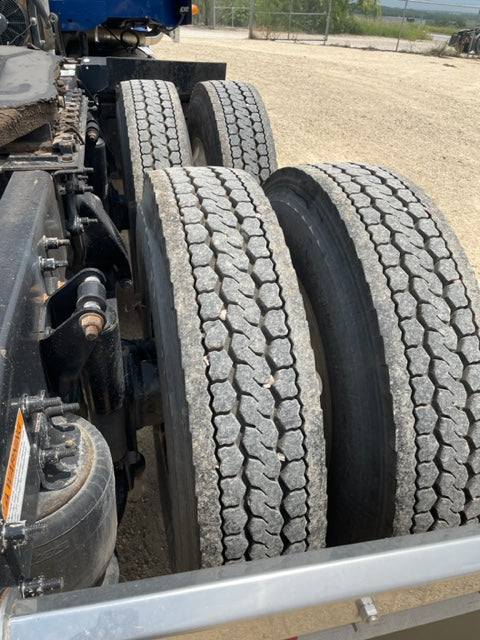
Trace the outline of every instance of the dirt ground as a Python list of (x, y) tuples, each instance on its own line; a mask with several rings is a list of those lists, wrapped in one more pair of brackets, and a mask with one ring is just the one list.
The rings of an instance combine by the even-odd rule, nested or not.
[[(350, 47), (330, 46), (246, 39), (242, 34), (231, 37), (213, 37), (185, 28), (178, 44), (165, 37), (155, 48), (155, 56), (166, 59), (227, 62), (227, 77), (254, 83), (262, 95), (269, 113), (276, 140), (279, 165), (321, 161), (357, 161), (384, 165), (398, 170), (422, 187), (443, 211), (458, 235), (472, 264), (480, 277), (480, 132), (478, 103), (480, 92), (480, 59), (449, 58), (353, 48), (355, 41), (349, 38)], [(151, 452), (154, 445), (149, 432), (142, 435), (142, 446), (150, 470), (136, 486), (120, 531), (119, 551), (123, 578), (147, 577), (169, 571), (164, 559), (165, 542), (160, 522), (153, 516), (158, 510), (158, 495)]]
[[(280, 165), (322, 161), (359, 161), (385, 165), (398, 170), (420, 185), (444, 212), (462, 241), (473, 264), (480, 272), (480, 254), (477, 244), (480, 228), (480, 135), (478, 103), (480, 92), (480, 59), (444, 58), (411, 54), (286, 42), (240, 39), (206, 39), (184, 29), (178, 45), (165, 38), (155, 48), (156, 55), (165, 59), (227, 61), (227, 77), (254, 83), (260, 91), (268, 110), (275, 136)], [(355, 37), (348, 40), (353, 46)]]

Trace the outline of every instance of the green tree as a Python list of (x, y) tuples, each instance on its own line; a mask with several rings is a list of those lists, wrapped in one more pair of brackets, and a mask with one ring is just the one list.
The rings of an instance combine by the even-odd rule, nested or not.
[[(331, 9), (330, 30), (331, 33), (338, 33), (351, 31), (354, 22), (353, 13), (353, 8), (348, 0), (333, 0)], [(326, 7), (328, 7), (328, 0), (321, 0), (325, 2)]]
[(381, 7), (378, 5), (377, 0), (357, 0), (356, 7), (362, 14), (377, 17), (381, 16)]

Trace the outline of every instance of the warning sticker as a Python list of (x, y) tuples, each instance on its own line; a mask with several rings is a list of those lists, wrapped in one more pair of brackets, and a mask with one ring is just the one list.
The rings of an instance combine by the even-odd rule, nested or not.
[(30, 455), (30, 445), (26, 431), (23, 416), (20, 410), (18, 410), (13, 438), (1, 501), (3, 517), (6, 522), (19, 522), (21, 519), (21, 514), (25, 490), (28, 467)]

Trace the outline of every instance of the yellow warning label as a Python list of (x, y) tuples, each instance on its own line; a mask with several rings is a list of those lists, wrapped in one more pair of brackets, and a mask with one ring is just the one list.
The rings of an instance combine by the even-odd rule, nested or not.
[(26, 431), (23, 416), (20, 410), (18, 410), (10, 453), (3, 490), (1, 501), (3, 517), (6, 522), (16, 522), (20, 521), (30, 454), (30, 445)]

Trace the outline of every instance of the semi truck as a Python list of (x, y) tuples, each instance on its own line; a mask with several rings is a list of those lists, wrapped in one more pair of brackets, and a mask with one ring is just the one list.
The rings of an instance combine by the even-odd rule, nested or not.
[[(442, 214), (421, 190), (394, 170), (366, 164), (324, 162), (279, 168), (267, 110), (253, 84), (226, 79), (225, 64), (155, 60), (148, 46), (192, 21), (190, 0), (135, 1), (5, 0), (0, 1), (0, 485), (1, 497), (0, 612), (2, 640), (105, 638), (369, 638), (479, 610), (480, 583), (480, 351), (478, 286), (466, 255)], [(122, 583), (115, 549), (118, 529), (131, 490), (146, 464), (137, 442), (140, 428), (153, 428), (158, 476), (158, 509), (147, 517), (165, 521), (172, 574)], [(134, 328), (127, 328), (117, 301), (123, 289), (129, 292), (138, 313)]]

